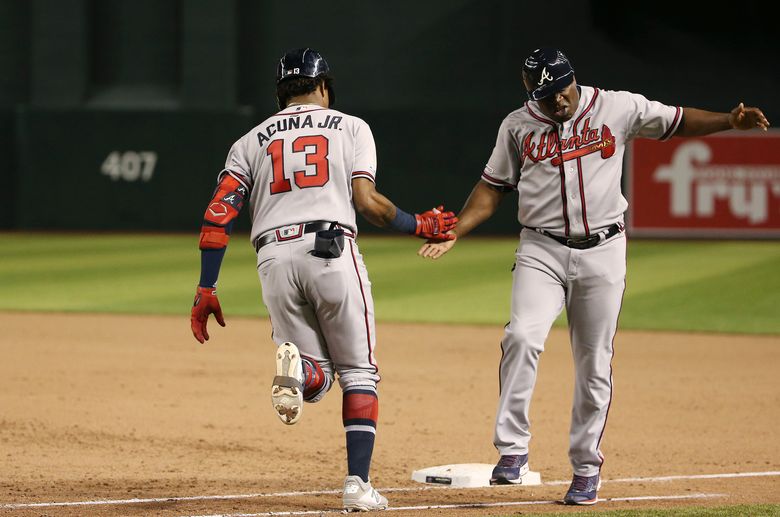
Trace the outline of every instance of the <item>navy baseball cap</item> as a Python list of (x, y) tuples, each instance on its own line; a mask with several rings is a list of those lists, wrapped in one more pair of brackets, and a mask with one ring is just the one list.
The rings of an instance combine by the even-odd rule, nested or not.
[(559, 50), (552, 48), (540, 48), (533, 51), (526, 59), (523, 66), (523, 77), (526, 83), (526, 87), (530, 100), (536, 100), (543, 99), (563, 89), (572, 83), (574, 79), (574, 71), (567, 57)]
[(307, 47), (288, 51), (280, 60), (277, 70), (277, 83), (287, 78), (302, 76), (313, 78), (325, 73), (329, 72), (329, 67), (326, 61), (318, 51)]

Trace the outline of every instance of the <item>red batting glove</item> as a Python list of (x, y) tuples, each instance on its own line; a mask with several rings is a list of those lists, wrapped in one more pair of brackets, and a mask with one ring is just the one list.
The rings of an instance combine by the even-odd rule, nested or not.
[(194, 336), (201, 344), (209, 339), (209, 335), (207, 331), (207, 322), (209, 314), (214, 314), (216, 321), (223, 327), (225, 327), (225, 323), (215, 287), (210, 288), (198, 286), (191, 314), (191, 328)]
[(445, 233), (455, 227), (458, 220), (454, 213), (450, 211), (444, 212), (443, 204), (438, 206), (421, 214), (415, 214), (416, 223), (417, 223), (415, 234), (419, 237), (435, 241), (446, 241), (455, 239), (455, 235)]

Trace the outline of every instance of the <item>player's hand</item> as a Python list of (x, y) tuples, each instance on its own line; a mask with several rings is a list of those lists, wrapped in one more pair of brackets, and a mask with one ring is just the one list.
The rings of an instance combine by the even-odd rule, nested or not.
[(223, 316), (219, 301), (214, 287), (209, 288), (198, 286), (196, 292), (193, 307), (191, 313), (191, 328), (194, 336), (201, 344), (209, 339), (209, 335), (207, 331), (207, 322), (210, 314), (214, 314), (216, 320), (222, 327), (226, 326)]
[(736, 129), (745, 130), (759, 128), (765, 131), (769, 128), (770, 124), (766, 117), (760, 109), (753, 107), (746, 107), (741, 103), (731, 111), (729, 115), (729, 122), (732, 128)]
[(443, 205), (438, 206), (421, 214), (415, 214), (416, 224), (415, 235), (427, 239), (435, 241), (445, 241), (454, 239), (454, 236), (446, 233), (456, 226), (458, 219), (452, 211), (444, 211)]
[(418, 250), (418, 255), (425, 258), (437, 259), (449, 251), (454, 246), (458, 236), (452, 231), (447, 234), (448, 240), (441, 241), (429, 240)]

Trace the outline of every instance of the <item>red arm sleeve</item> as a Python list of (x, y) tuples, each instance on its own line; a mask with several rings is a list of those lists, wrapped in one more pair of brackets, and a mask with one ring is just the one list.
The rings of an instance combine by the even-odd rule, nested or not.
[(226, 248), (229, 240), (229, 234), (225, 228), (236, 218), (243, 206), (244, 200), (248, 193), (246, 187), (232, 176), (226, 174), (219, 183), (213, 197), (205, 211), (203, 223), (201, 230), (199, 247), (201, 250)]

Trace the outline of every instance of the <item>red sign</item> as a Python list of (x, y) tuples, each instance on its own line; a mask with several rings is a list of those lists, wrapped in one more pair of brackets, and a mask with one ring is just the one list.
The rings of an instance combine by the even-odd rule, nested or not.
[(629, 231), (634, 235), (647, 236), (736, 237), (780, 237), (780, 132), (755, 132), (748, 133), (731, 133), (701, 138), (676, 138), (663, 142), (646, 139), (634, 140), (628, 156)]

